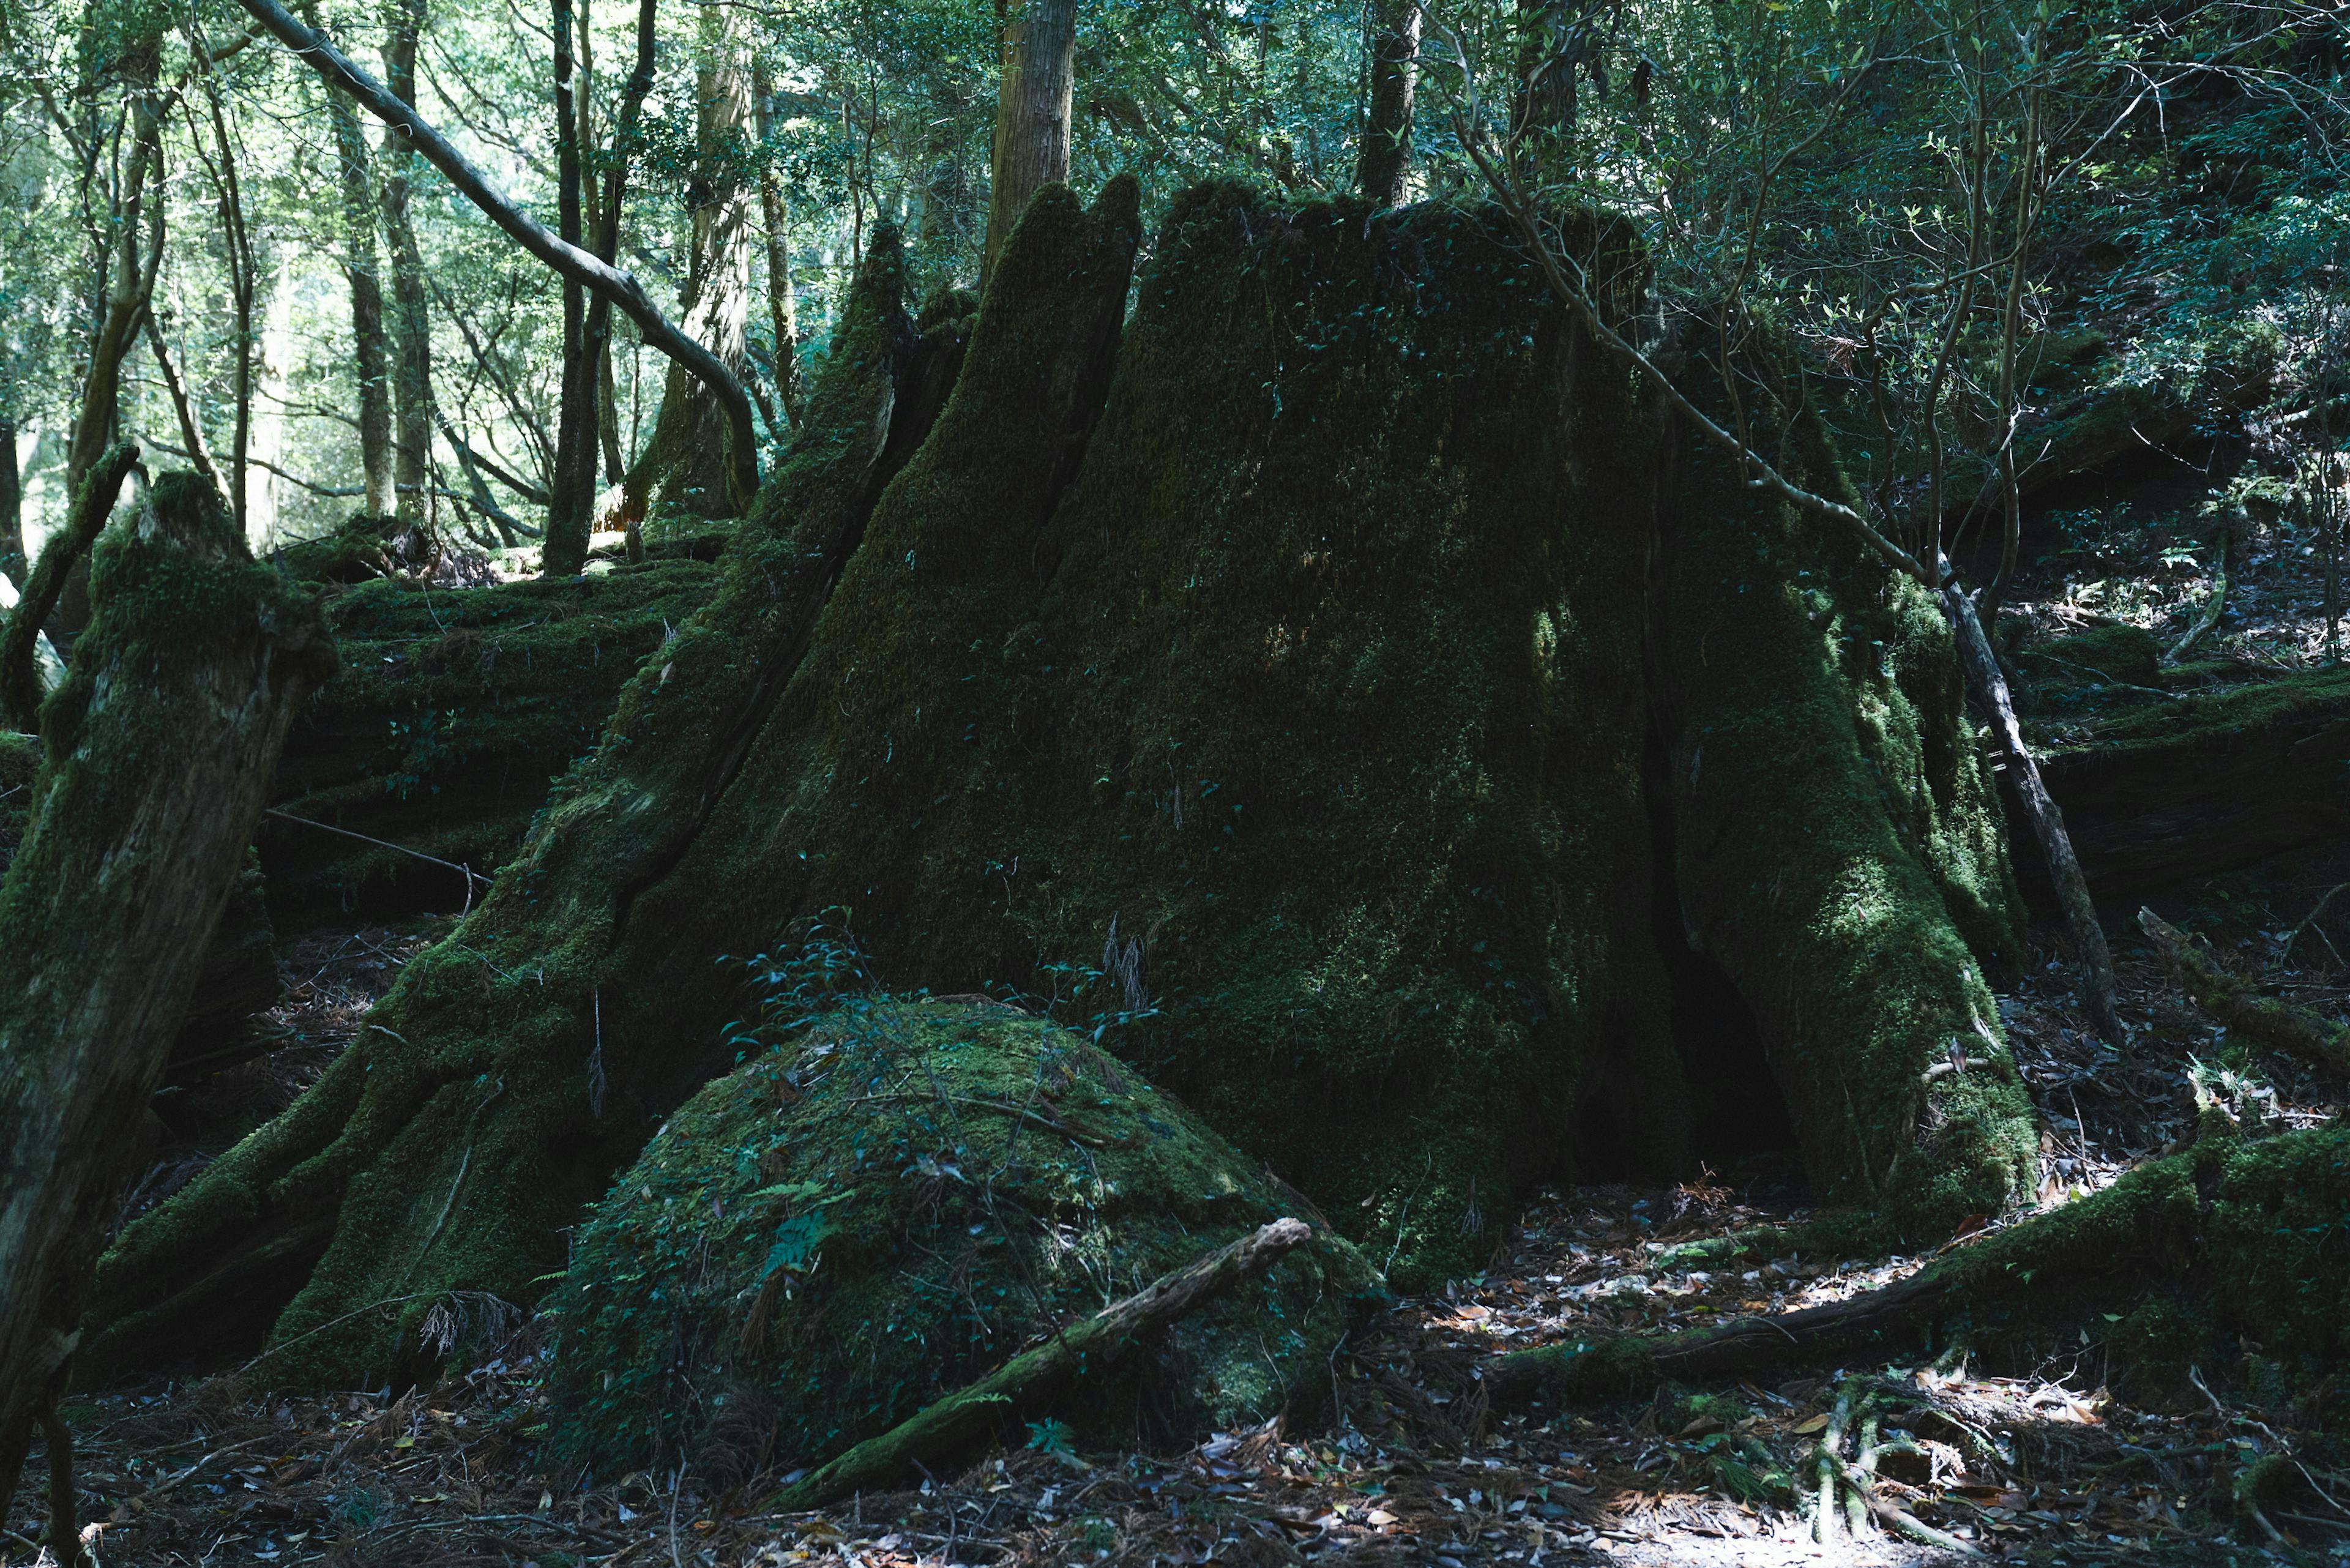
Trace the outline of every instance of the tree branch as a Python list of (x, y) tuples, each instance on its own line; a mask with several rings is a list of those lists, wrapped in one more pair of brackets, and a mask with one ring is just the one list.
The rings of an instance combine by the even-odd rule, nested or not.
[(681, 365), (707, 386), (728, 415), (731, 463), (737, 504), (746, 509), (758, 484), (756, 425), (748, 394), (715, 355), (671, 323), (631, 275), (554, 235), (505, 197), (421, 116), (346, 56), (322, 33), (307, 27), (275, 0), (238, 0), (244, 9), (333, 86), (356, 99), (442, 172), (469, 200), (518, 244), (552, 270), (610, 301), (635, 321), (646, 343)]

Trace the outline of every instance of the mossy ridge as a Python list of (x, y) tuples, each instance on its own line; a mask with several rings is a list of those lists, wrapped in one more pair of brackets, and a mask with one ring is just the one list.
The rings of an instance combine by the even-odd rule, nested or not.
[[(1869, 1208), (1897, 1234), (1945, 1235), (1965, 1216), (1998, 1214), (2026, 1190), (2037, 1158), (2032, 1111), (2000, 1031), (1985, 966), (2012, 967), (2020, 954), (2020, 913), (1994, 791), (1973, 750), (1947, 624), (1927, 594), (1791, 507), (1739, 505), (1740, 476), (1710, 450), (1690, 455), (1675, 556), (1673, 605), (1705, 632), (1673, 639), (1675, 691), (1682, 717), (1671, 751), (1679, 848), (1679, 886), (1693, 940), (1722, 963), (1760, 1023), (1820, 1198)], [(1786, 434), (1812, 475), (1840, 490), (1835, 457), (1818, 424), (1800, 412)], [(1987, 1064), (1924, 1083), (1924, 1069), (1955, 1053)], [(1710, 656), (1715, 639), (1735, 658)]]
[(182, 1293), (240, 1297), (247, 1270), (276, 1290), (323, 1231), (334, 1237), (300, 1291), (279, 1318), (265, 1375), (286, 1383), (382, 1381), (414, 1356), (416, 1326), (434, 1298), (461, 1287), (530, 1301), (554, 1241), (680, 1095), (649, 1106), (619, 1051), (611, 1053), (614, 1105), (600, 1117), (588, 1106), (587, 1069), (605, 1012), (604, 976), (616, 968), (617, 898), (692, 827), (702, 793), (759, 691), (762, 652), (792, 646), (863, 524), (911, 335), (902, 306), (902, 253), (886, 226), (867, 251), (801, 439), (734, 539), (712, 601), (681, 628), (660, 667), (641, 669), (624, 690), (602, 740), (553, 789), (515, 864), (452, 938), (412, 960), (356, 1041), (297, 1103), (206, 1168), (180, 1196), (131, 1225), (100, 1262), (83, 1363), (100, 1376), (176, 1355), (166, 1330)]
[[(774, 1460), (787, 1468), (819, 1462), (906, 1417), (1045, 1333), (1290, 1210), (1290, 1197), (1188, 1111), (1081, 1036), (992, 1002), (862, 999), (698, 1092), (667, 1124), (578, 1231), (567, 1278), (553, 1301), (560, 1349), (550, 1380), (557, 1465), (609, 1473), (700, 1454), (713, 1424), (725, 1442), (763, 1448), (772, 1421)], [(1117, 1445), (1253, 1422), (1326, 1395), (1326, 1359), (1355, 1314), (1381, 1294), (1377, 1274), (1352, 1247), (1326, 1231), (1269, 1275), (1171, 1328), (1155, 1358), (1067, 1411), (1084, 1438)]]
[[(1144, 284), (1108, 411), (1045, 547), (1062, 555), (1051, 594), (1005, 651), (1056, 687), (1066, 791), (1017, 837), (1036, 881), (1006, 895), (1006, 913), (1042, 952), (1087, 961), (1117, 917), (1123, 941), (1149, 941), (1147, 984), (1160, 1015), (1124, 1034), (1121, 1048), (1242, 1145), (1271, 1156), (1409, 1282), (1475, 1269), (1503, 1232), (1513, 1190), (1567, 1161), (1577, 1098), (1604, 1096), (1662, 1176), (1678, 1165), (1684, 1114), (1649, 933), (1648, 828), (1638, 768), (1645, 716), (1637, 619), (1654, 445), (1622, 374), (1561, 319), (1494, 217), (1429, 205), (1388, 219), (1354, 202), (1288, 211), (1248, 188), (1209, 184), (1176, 203)], [(1621, 230), (1582, 213), (1574, 242), (1607, 273), (1638, 273)]]
[[(718, 567), (675, 559), (582, 577), (447, 590), (378, 577), (331, 597), (328, 615), (345, 655), (341, 673), (321, 690), (296, 724), (273, 784), (273, 805), (293, 815), (384, 839), (489, 875), (514, 857), (553, 779), (595, 745), (626, 681), (713, 593)], [(395, 851), (270, 818), (260, 837), (276, 918), (290, 929), (361, 909), (372, 915), (463, 906), (469, 897), (460, 877)]]

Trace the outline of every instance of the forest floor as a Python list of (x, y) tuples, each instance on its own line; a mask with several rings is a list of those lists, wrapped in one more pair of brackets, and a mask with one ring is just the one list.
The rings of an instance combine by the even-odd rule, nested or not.
[[(2310, 1509), (2251, 1517), (2235, 1505), (2229, 1477), (2261, 1453), (2305, 1457), (2300, 1431), (2321, 1417), (2330, 1384), (2250, 1409), (2205, 1391), (2144, 1397), (2094, 1334), (1997, 1367), (1929, 1353), (1580, 1411), (1544, 1421), (1489, 1412), (1471, 1370), (1484, 1355), (1602, 1332), (1668, 1329), (1821, 1303), (1892, 1282), (1925, 1259), (1760, 1254), (1710, 1270), (1678, 1262), (1680, 1248), (1804, 1217), (1769, 1161), (1663, 1191), (1602, 1186), (1538, 1194), (1484, 1273), (1391, 1308), (1362, 1331), (1333, 1372), (1336, 1401), (1309, 1425), (1221, 1434), (1185, 1453), (1077, 1455), (1055, 1440), (990, 1453), (912, 1491), (865, 1496), (822, 1514), (771, 1514), (772, 1472), (718, 1493), (691, 1474), (637, 1474), (579, 1490), (537, 1468), (544, 1341), (525, 1323), (473, 1371), (426, 1391), (270, 1396), (264, 1367), (76, 1399), (70, 1407), (86, 1537), (99, 1564), (445, 1564), (894, 1568), (950, 1564), (1615, 1564), (1940, 1563), (1962, 1555), (1868, 1529), (1830, 1549), (1813, 1543), (1808, 1457), (1840, 1397), (1875, 1388), (1918, 1446), (1881, 1484), (1916, 1517), (1991, 1560), (2042, 1564), (2350, 1560), (2350, 1483), (2308, 1467)], [(2183, 996), (2118, 921), (2126, 1049), (2111, 1050), (2087, 1030), (2053, 950), (2001, 1008), (2043, 1123), (2041, 1207), (2066, 1202), (2192, 1137), (2199, 1091), (2276, 1128), (2314, 1125), (2342, 1114), (2340, 1086), (2288, 1058), (2248, 1055)], [(399, 968), (443, 926), (315, 934), (281, 950), (289, 992), (265, 1022), (284, 1044), (161, 1107), (175, 1128), (246, 1124), (290, 1101), (348, 1041)], [(2088, 514), (2022, 578), (2016, 611), (2045, 633), (2110, 617), (2175, 636), (2209, 579), (2161, 528), (2099, 528)], [(2327, 1013), (2350, 1010), (2345, 977), (2285, 940), (2306, 901), (2238, 877), (2185, 890), (2179, 911), (2236, 965)], [(2316, 587), (2293, 540), (2247, 541), (2214, 649), (2262, 668), (2303, 668), (2323, 654)], [(35, 1563), (43, 1456), (36, 1448), (0, 1542), (0, 1568)], [(158, 1201), (217, 1149), (198, 1136), (145, 1185), (134, 1206)]]
[[(913, 1491), (866, 1496), (818, 1515), (765, 1512), (771, 1473), (715, 1496), (691, 1475), (639, 1473), (580, 1490), (538, 1469), (543, 1343), (525, 1324), (470, 1373), (425, 1391), (275, 1397), (259, 1368), (73, 1401), (85, 1534), (99, 1564), (484, 1564), (889, 1568), (950, 1563), (1627, 1564), (1918, 1563), (1961, 1561), (1958, 1553), (1871, 1532), (1826, 1550), (1814, 1544), (1803, 1505), (1807, 1458), (1838, 1397), (1869, 1386), (1891, 1397), (1919, 1450), (1882, 1483), (1918, 1518), (1997, 1560), (2042, 1563), (2350, 1559), (2350, 1487), (2336, 1505), (2313, 1473), (2313, 1511), (2270, 1517), (2271, 1541), (2231, 1506), (2230, 1459), (2293, 1446), (2312, 1403), (2250, 1411), (2206, 1396), (2144, 1406), (2118, 1397), (2105, 1349), (2092, 1335), (1997, 1376), (1953, 1355), (1865, 1364), (1540, 1420), (1492, 1417), (1470, 1372), (1482, 1355), (1599, 1331), (1668, 1328), (1830, 1301), (1899, 1277), (1919, 1259), (1783, 1256), (1712, 1271), (1676, 1266), (1673, 1249), (1801, 1214), (1734, 1189), (1735, 1173), (1664, 1191), (1603, 1187), (1538, 1195), (1485, 1274), (1396, 1306), (1366, 1328), (1333, 1373), (1343, 1417), (1218, 1436), (1186, 1453), (1076, 1456), (1054, 1442), (991, 1453)], [(2043, 1204), (2062, 1202), (2189, 1136), (2213, 1033), (2151, 962), (2124, 956), (2129, 1049), (2113, 1052), (2083, 1030), (2055, 962), (2003, 1004), (2012, 1038), (2044, 1119)], [(289, 998), (271, 1017), (291, 1044), (242, 1070), (243, 1092), (270, 1101), (300, 1086), (427, 934), (377, 929), (288, 947)], [(2279, 1061), (2230, 1080), (2243, 1114), (2294, 1126), (2339, 1114), (2333, 1089)], [(44, 1458), (35, 1450), (0, 1565), (34, 1563)]]

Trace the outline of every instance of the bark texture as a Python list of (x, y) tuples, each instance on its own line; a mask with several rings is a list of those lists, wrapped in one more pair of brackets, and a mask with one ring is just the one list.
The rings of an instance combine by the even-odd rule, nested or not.
[[(384, 155), (385, 175), (381, 191), (382, 213), (389, 242), (393, 285), (392, 338), (392, 384), (396, 416), (394, 472), (399, 516), (413, 527), (430, 515), (431, 455), (434, 421), (432, 387), (432, 337), (424, 269), (410, 210), (418, 161), (416, 149), (394, 128), (388, 128)], [(396, 98), (412, 107), (416, 100), (416, 57), (426, 13), (425, 0), (394, 0), (387, 8), (389, 29), (385, 48), (386, 86)]]
[[(697, 56), (696, 165), (687, 189), (692, 223), (687, 282), (681, 307), (680, 327), (741, 380), (746, 369), (746, 331), (750, 301), (751, 192), (742, 178), (752, 124), (752, 80), (746, 44), (721, 10), (707, 7), (702, 14)], [(624, 485), (620, 520), (633, 524), (657, 502), (703, 516), (735, 516), (743, 504), (727, 477), (729, 415), (703, 381), (681, 363), (671, 362), (653, 432)]]
[[(394, 516), (400, 509), (394, 462), (392, 390), (377, 234), (379, 213), (370, 151), (348, 99), (329, 89), (326, 96), (337, 149), (342, 192), (343, 263), (351, 293), (352, 337), (358, 391), (358, 430), (362, 461), (364, 515), (376, 518)], [(313, 26), (320, 25), (314, 0), (303, 13)]]
[(1000, 253), (1035, 194), (1047, 185), (1067, 181), (1069, 165), (1077, 0), (1022, 0), (1004, 28), (1000, 90), (991, 168), (991, 189), (982, 269), (983, 293)]
[(314, 606), (252, 560), (209, 485), (190, 475), (166, 475), (138, 518), (100, 543), (92, 574), (95, 612), (66, 684), (47, 710), (46, 754), (26, 836), (0, 891), (0, 1107), (12, 1132), (0, 1157), (0, 1506), (16, 1472), (30, 1412), (74, 1347), (89, 1269), (124, 1171), (116, 1167), (161, 1074), (172, 1039), (238, 870), (282, 737), (312, 685), (332, 669), (333, 651)]
[(1358, 157), (1358, 191), (1364, 199), (1380, 206), (1399, 206), (1406, 198), (1417, 79), (1417, 60), (1423, 24), (1419, 0), (1383, 0), (1376, 12), (1370, 47), (1368, 109)]

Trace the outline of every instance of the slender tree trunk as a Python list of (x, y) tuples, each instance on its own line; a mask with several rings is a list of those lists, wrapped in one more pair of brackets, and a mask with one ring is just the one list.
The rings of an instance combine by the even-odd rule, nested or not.
[[(681, 327), (719, 360), (740, 386), (745, 375), (750, 252), (748, 192), (739, 176), (751, 123), (751, 78), (744, 44), (720, 7), (702, 9), (698, 40), (696, 169), (688, 187), (693, 217)], [(725, 469), (729, 416), (711, 389), (686, 366), (671, 360), (653, 434), (625, 483), (621, 517), (631, 529), (642, 519), (657, 489), (703, 516), (732, 515), (744, 501), (734, 495)]]
[(1405, 199), (1416, 85), (1416, 61), (1422, 28), (1422, 16), (1418, 0), (1380, 0), (1372, 37), (1367, 118), (1358, 155), (1358, 187), (1363, 197), (1382, 206), (1400, 206)]
[(236, 359), (233, 374), (234, 409), (230, 495), (234, 522), (241, 532), (248, 524), (248, 485), (253, 410), (254, 321), (257, 271), (242, 198), (234, 143), (216, 82), (208, 71), (203, 79), (219, 161), (211, 167), (220, 209), (223, 236), (227, 247), (234, 312)]
[(254, 561), (209, 486), (190, 476), (167, 476), (98, 573), (94, 616), (64, 691), (47, 709), (47, 753), (26, 839), (0, 888), (0, 1119), (10, 1130), (0, 1145), (0, 1517), (5, 1515), (36, 1413), (57, 1386), (75, 1343), (92, 1265), (127, 1171), (122, 1168), (257, 821), (284, 736), (310, 691), (333, 670), (333, 650), (315, 602)]
[[(768, 271), (768, 290), (773, 347), (773, 371), (777, 395), (787, 421), (795, 427), (800, 422), (795, 289), (791, 272), (787, 206), (773, 161), (772, 135), (774, 87), (764, 58), (754, 63), (753, 91), (760, 158), (760, 188)], [(932, 219), (926, 204), (925, 224)]]
[(600, 300), (589, 307), (591, 337), (599, 320), (603, 329), (598, 342), (599, 392), (598, 404), (599, 434), (605, 466), (604, 477), (606, 485), (618, 485), (624, 481), (627, 464), (620, 440), (616, 384), (610, 339), (610, 316), (608, 305)]
[(229, 491), (212, 452), (192, 398), (169, 354), (160, 327), (150, 312), (144, 329), (186, 445), (188, 457), (195, 472), (213, 484), (225, 502)]
[(1025, 0), (1011, 16), (1003, 32), (1000, 91), (991, 168), (991, 192), (982, 272), (982, 288), (1028, 203), (1044, 185), (1066, 182), (1069, 171), (1076, 0)]
[[(157, 81), (157, 47), (151, 41), (130, 50), (120, 68), (131, 76), (123, 171), (109, 244), (102, 254), (104, 296), (68, 454), (66, 479), (69, 491), (110, 446), (118, 422), (122, 366), (135, 342), (151, 296), (164, 246), (163, 202), (148, 203), (149, 182), (160, 173), (163, 101)], [(150, 233), (142, 254), (141, 226)]]
[[(551, 577), (574, 576), (584, 566), (588, 547), (595, 489), (597, 358), (587, 339), (587, 292), (576, 279), (563, 282), (563, 339), (557, 434), (542, 559), (542, 574)], [(584, 243), (580, 135), (583, 95), (574, 79), (574, 35), (577, 23), (571, 0), (553, 0), (554, 84), (559, 236), (568, 244)]]
[(5, 575), (13, 586), (22, 588), (28, 571), (22, 525), (22, 481), (16, 455), (17, 425), (13, 418), (0, 417), (0, 575)]
[[(429, 523), (432, 419), (431, 331), (426, 282), (410, 210), (417, 152), (397, 128), (388, 129), (383, 151), (386, 174), (382, 189), (382, 214), (390, 247), (393, 290), (392, 342), (394, 358), (395, 470), (398, 516), (412, 524)], [(405, 104), (415, 105), (418, 42), (426, 19), (425, 0), (392, 0), (385, 53), (386, 87)]]
[[(365, 489), (363, 509), (369, 517), (394, 516), (398, 506), (394, 469), (391, 387), (377, 240), (379, 207), (373, 184), (370, 152), (355, 113), (345, 97), (328, 88), (326, 96), (338, 157), (342, 190), (345, 268), (351, 290), (353, 347), (358, 382), (359, 427)], [(322, 26), (316, 1), (311, 0), (302, 14), (313, 27)]]
[(2116, 982), (2110, 950), (2058, 806), (2050, 794), (2022, 736), (2005, 679), (1971, 600), (1944, 563), (1940, 597), (1956, 636), (1959, 654), (1975, 696), (1992, 720), (1992, 739), (2012, 771), (2018, 794), (2040, 844), (2085, 970), (2084, 996), (2087, 1011), (2102, 1037), (2118, 1047), (2125, 1041), (2115, 1011)]

